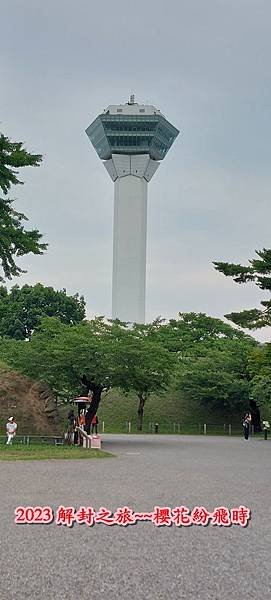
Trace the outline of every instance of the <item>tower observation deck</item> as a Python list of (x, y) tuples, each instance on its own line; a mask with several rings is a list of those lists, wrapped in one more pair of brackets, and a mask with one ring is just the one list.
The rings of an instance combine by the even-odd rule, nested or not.
[(147, 190), (148, 184), (176, 138), (179, 132), (164, 116), (158, 109), (151, 105), (141, 105), (135, 102), (133, 94), (129, 102), (123, 105), (110, 105), (92, 123), (86, 130), (87, 134), (99, 157), (104, 161), (104, 165), (114, 183), (114, 217), (113, 252), (112, 318), (117, 318), (123, 321), (145, 323), (146, 257), (147, 205)]

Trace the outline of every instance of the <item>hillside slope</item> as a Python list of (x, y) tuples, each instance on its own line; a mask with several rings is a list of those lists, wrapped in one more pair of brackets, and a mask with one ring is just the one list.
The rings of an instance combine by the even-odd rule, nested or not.
[[(169, 392), (158, 395), (153, 394), (147, 399), (144, 410), (143, 431), (148, 432), (151, 422), (159, 422), (159, 431), (163, 432), (172, 433), (175, 431), (174, 424), (180, 423), (181, 430), (193, 433), (199, 433), (199, 426), (205, 423), (212, 426), (216, 425), (223, 429), (224, 424), (230, 424), (240, 427), (242, 420), (242, 410), (238, 411), (231, 411), (228, 409), (215, 409), (208, 406), (204, 406), (199, 402), (187, 400), (181, 393), (175, 390), (169, 390)], [(131, 421), (132, 432), (136, 430), (136, 423), (138, 403), (138, 398), (132, 393), (125, 395), (118, 390), (114, 389), (104, 395), (99, 408), (98, 413), (100, 424), (104, 421), (105, 427), (105, 431), (125, 432), (127, 425), (127, 421)]]
[(11, 370), (0, 362), (0, 435), (5, 435), (5, 425), (7, 420), (10, 416), (14, 416), (18, 425), (18, 435), (24, 435), (28, 434), (37, 435), (51, 435), (58, 434), (61, 428), (59, 422), (58, 416), (54, 401), (49, 389), (45, 384), (31, 381), (27, 378)]

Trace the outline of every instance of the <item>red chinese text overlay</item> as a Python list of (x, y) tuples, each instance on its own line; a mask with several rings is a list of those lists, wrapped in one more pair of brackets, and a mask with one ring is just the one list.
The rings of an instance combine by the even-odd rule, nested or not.
[(134, 525), (138, 522), (143, 521), (148, 521), (157, 527), (166, 526), (188, 527), (193, 525), (205, 527), (209, 525), (213, 526), (228, 527), (232, 525), (238, 525), (242, 527), (246, 527), (251, 519), (251, 513), (250, 509), (244, 506), (235, 507), (230, 509), (224, 506), (217, 507), (211, 512), (202, 506), (197, 506), (192, 509), (182, 505), (173, 508), (166, 506), (155, 506), (151, 512), (137, 512), (126, 506), (120, 507), (114, 512), (105, 507), (100, 507), (97, 511), (91, 506), (81, 506), (77, 509), (72, 506), (61, 506), (54, 511), (52, 507), (46, 506), (43, 507), (39, 506), (18, 506), (15, 510), (15, 524), (49, 524), (54, 521), (56, 525), (71, 527), (75, 524), (91, 526), (98, 524), (103, 524), (109, 526), (125, 526)]

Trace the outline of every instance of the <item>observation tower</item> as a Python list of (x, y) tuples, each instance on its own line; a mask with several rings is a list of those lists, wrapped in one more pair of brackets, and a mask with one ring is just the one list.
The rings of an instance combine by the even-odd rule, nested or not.
[(158, 109), (151, 105), (141, 105), (136, 102), (133, 94), (125, 105), (110, 105), (92, 123), (85, 131), (114, 183), (114, 219), (113, 242), (112, 318), (127, 322), (145, 323), (146, 258), (147, 206), (147, 196), (148, 184), (176, 138), (179, 132), (163, 115)]

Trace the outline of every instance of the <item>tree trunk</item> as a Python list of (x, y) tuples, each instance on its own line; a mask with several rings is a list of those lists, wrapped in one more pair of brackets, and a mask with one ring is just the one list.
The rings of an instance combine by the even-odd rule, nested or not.
[(145, 394), (141, 394), (137, 396), (139, 397), (139, 402), (137, 414), (137, 429), (138, 431), (142, 431), (143, 419), (144, 407), (146, 399), (147, 398), (143, 395)]
[(92, 393), (92, 400), (88, 410), (87, 409), (86, 416), (86, 424), (88, 423), (90, 424), (93, 418), (96, 414), (101, 400), (101, 395), (104, 387), (95, 385), (84, 376), (83, 375), (82, 382), (85, 387), (86, 387), (88, 392), (91, 391)]
[(92, 401), (91, 403), (88, 411), (89, 417), (92, 421), (92, 419), (97, 412), (101, 400), (102, 388), (100, 387), (95, 387), (91, 390), (93, 393), (92, 397)]

